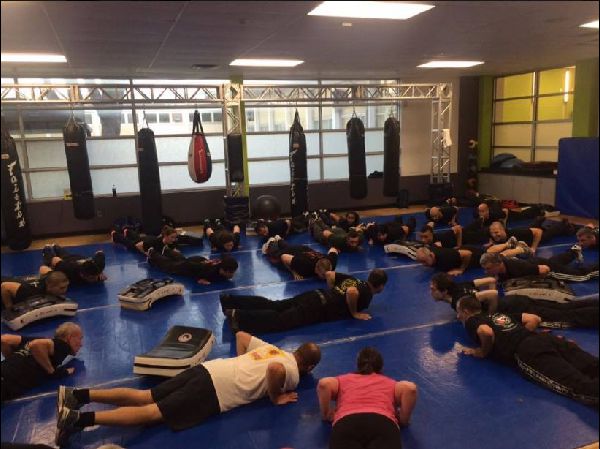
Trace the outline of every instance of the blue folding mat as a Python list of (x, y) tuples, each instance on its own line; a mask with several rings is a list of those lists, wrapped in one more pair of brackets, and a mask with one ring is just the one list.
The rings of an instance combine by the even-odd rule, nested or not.
[[(197, 427), (174, 433), (164, 425), (131, 428), (93, 427), (71, 437), (71, 448), (96, 448), (102, 444), (115, 443), (127, 448), (201, 448), (310, 449), (327, 448), (331, 425), (320, 420), (316, 389), (317, 379), (355, 371), (355, 357), (361, 348), (372, 345), (381, 351), (385, 359), (384, 374), (399, 380), (415, 381), (420, 395), (409, 427), (402, 429), (402, 446), (407, 449), (481, 449), (529, 448), (572, 449), (598, 440), (598, 410), (551, 392), (522, 378), (514, 369), (489, 360), (479, 360), (459, 354), (459, 345), (473, 345), (449, 305), (432, 301), (428, 283), (434, 271), (407, 258), (386, 256), (381, 247), (366, 247), (360, 254), (341, 254), (337, 270), (365, 279), (372, 268), (384, 268), (390, 279), (383, 293), (375, 297), (369, 309), (370, 321), (351, 320), (317, 324), (281, 333), (259, 335), (264, 339), (291, 351), (306, 340), (321, 344), (323, 359), (311, 375), (300, 380), (298, 403), (274, 407), (267, 398), (212, 418)], [(235, 352), (234, 339), (221, 311), (218, 297), (221, 292), (257, 294), (276, 299), (288, 297), (309, 289), (324, 287), (318, 279), (294, 281), (288, 271), (271, 265), (261, 253), (258, 237), (243, 237), (241, 249), (233, 253), (241, 265), (233, 281), (201, 286), (191, 279), (174, 277), (186, 287), (185, 296), (158, 300), (146, 313), (121, 309), (116, 293), (141, 278), (167, 276), (148, 265), (144, 257), (113, 244), (89, 245), (67, 249), (72, 252), (90, 256), (98, 249), (105, 250), (107, 281), (102, 285), (70, 288), (68, 296), (78, 302), (79, 310), (73, 320), (81, 325), (85, 335), (83, 348), (74, 363), (76, 374), (60, 381), (52, 381), (20, 398), (2, 405), (2, 441), (54, 444), (56, 389), (60, 382), (70, 386), (108, 388), (113, 387), (150, 388), (158, 379), (133, 375), (133, 357), (154, 347), (174, 324), (211, 328), (218, 339), (208, 359), (232, 356)], [(36, 272), (42, 258), (39, 250), (1, 255), (2, 275), (23, 275)], [(576, 340), (586, 350), (598, 355), (598, 330), (553, 331)], [(56, 317), (31, 324), (18, 332), (24, 335), (49, 336), (67, 317)], [(571, 247), (573, 237), (558, 239), (539, 250), (539, 256), (549, 256)], [(598, 280), (572, 285), (578, 296), (598, 295)], [(290, 237), (290, 241), (320, 247), (306, 234)], [(468, 271), (459, 281), (483, 276), (482, 269)], [(186, 255), (210, 253), (206, 248), (183, 248)], [(586, 262), (597, 262), (599, 253), (585, 251)], [(471, 210), (460, 210), (461, 223), (469, 223)], [(89, 410), (103, 410), (111, 407), (95, 404)], [(422, 214), (416, 214), (419, 226), (425, 222)], [(390, 217), (375, 217), (378, 222)]]

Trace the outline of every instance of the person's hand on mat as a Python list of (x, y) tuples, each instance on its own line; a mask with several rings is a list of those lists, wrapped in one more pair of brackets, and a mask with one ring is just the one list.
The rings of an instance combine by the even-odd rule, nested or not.
[(294, 280), (303, 280), (304, 278), (303, 276), (299, 275), (300, 274), (294, 272), (293, 274)]
[(279, 405), (283, 405), (294, 402), (297, 402), (298, 398), (298, 393), (296, 392), (286, 392), (281, 394), (277, 397), (276, 404)]
[(474, 348), (462, 347), (460, 349), (460, 353), (466, 355), (473, 356), (471, 357), (481, 358), (480, 352), (479, 352), (478, 348)]
[(357, 312), (352, 316), (356, 319), (363, 320), (370, 320), (371, 318), (370, 314)]
[(447, 272), (447, 274), (451, 276), (458, 276), (464, 273), (463, 272), (463, 271), (459, 269), (454, 269)]
[(203, 285), (209, 285), (212, 283), (207, 280), (201, 278), (197, 280), (197, 283)]

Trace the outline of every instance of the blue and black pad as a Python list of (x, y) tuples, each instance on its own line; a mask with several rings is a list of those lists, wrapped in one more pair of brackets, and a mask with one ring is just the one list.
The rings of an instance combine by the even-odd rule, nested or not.
[(72, 316), (76, 314), (78, 307), (77, 303), (62, 297), (50, 295), (36, 295), (14, 305), (11, 310), (5, 310), (2, 315), (2, 321), (12, 330), (18, 330), (31, 323), (43, 319), (59, 315)]

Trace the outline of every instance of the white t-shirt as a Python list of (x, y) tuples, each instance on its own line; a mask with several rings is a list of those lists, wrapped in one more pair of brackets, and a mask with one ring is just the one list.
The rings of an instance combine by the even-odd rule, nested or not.
[(266, 375), (268, 365), (275, 362), (281, 363), (284, 367), (286, 375), (284, 387), (284, 391), (291, 391), (297, 387), (299, 380), (299, 373), (297, 363), (293, 354), (284, 351), (255, 337), (251, 337), (247, 352), (243, 355), (232, 358), (210, 360), (202, 364), (208, 371), (212, 379), (219, 402), (221, 412), (252, 402), (263, 397), (268, 394)]

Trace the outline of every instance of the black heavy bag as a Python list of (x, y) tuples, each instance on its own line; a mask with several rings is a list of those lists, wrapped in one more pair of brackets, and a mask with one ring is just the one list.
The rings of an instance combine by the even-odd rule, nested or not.
[(361, 120), (354, 115), (348, 122), (346, 126), (346, 131), (348, 150), (350, 196), (354, 199), (362, 199), (366, 197), (368, 188), (367, 185), (366, 166), (365, 147), (365, 129)]
[(138, 131), (138, 168), (140, 192), (143, 230), (147, 234), (156, 235), (160, 233), (162, 225), (162, 208), (160, 179), (155, 140), (153, 131), (148, 128), (143, 128)]
[(85, 124), (78, 124), (72, 116), (63, 129), (64, 143), (72, 197), (72, 201), (74, 212), (74, 216), (79, 219), (91, 219), (95, 217), (94, 199), (92, 185), (86, 142), (86, 133)]
[(211, 177), (212, 171), (212, 163), (210, 151), (204, 134), (198, 110), (194, 111), (192, 136), (188, 153), (188, 167), (190, 176), (195, 183), (204, 183)]
[(383, 187), (383, 195), (397, 197), (399, 193), (399, 187), (400, 141), (400, 124), (398, 120), (393, 117), (389, 117), (384, 124), (384, 164)]
[(293, 217), (304, 214), (302, 213), (308, 210), (308, 190), (307, 167), (307, 155), (306, 140), (300, 120), (298, 111), (296, 111), (294, 121), (289, 134), (289, 150), (290, 172), (290, 200), (291, 216)]
[(22, 175), (18, 156), (14, 139), (10, 135), (5, 125), (4, 120), (2, 120), (1, 135), (1, 166), (2, 170), (1, 175), (1, 200), (2, 214), (4, 222), (7, 242), (9, 247), (13, 250), (20, 250), (28, 248), (32, 241), (31, 231), (29, 225)]
[(230, 182), (244, 182), (243, 156), (243, 150), (242, 135), (235, 133), (227, 135), (227, 150), (229, 177)]

